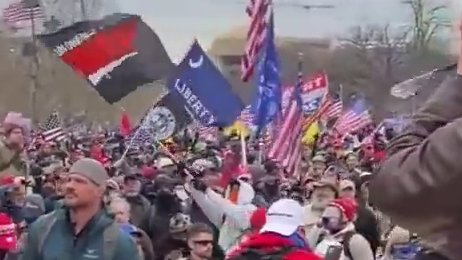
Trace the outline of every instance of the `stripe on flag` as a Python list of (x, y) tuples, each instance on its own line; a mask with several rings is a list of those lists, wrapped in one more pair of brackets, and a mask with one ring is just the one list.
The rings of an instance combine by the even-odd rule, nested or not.
[(346, 135), (345, 134), (359, 130), (365, 127), (373, 122), (368, 110), (366, 108), (363, 100), (358, 100), (352, 107), (344, 112), (337, 121), (334, 127), (338, 132), (342, 136)]
[(326, 113), (332, 104), (329, 98), (325, 98), (322, 103), (316, 112), (312, 115), (308, 117), (304, 120), (303, 129), (305, 132), (309, 127), (309, 126), (321, 117), (322, 117), (322, 115)]
[(56, 111), (51, 113), (45, 122), (44, 126), (44, 130), (42, 133), (43, 139), (47, 142), (54, 141), (59, 142), (63, 140), (66, 136), (66, 133), (64, 132), (60, 121), (58, 111), (57, 113)]
[(46, 142), (52, 141), (56, 141), (58, 142), (64, 139), (65, 137), (65, 135), (62, 128), (61, 127), (57, 127), (57, 128), (52, 129), (43, 132), (43, 135)]
[(341, 115), (343, 107), (342, 101), (340, 100), (335, 101), (333, 100), (329, 100), (328, 102), (330, 103), (328, 107), (321, 117), (325, 119), (329, 119), (338, 117)]
[(45, 17), (41, 7), (38, 5), (35, 7), (29, 8), (25, 7), (24, 1), (17, 1), (4, 8), (2, 13), (3, 15), (3, 19), (6, 25), (10, 27), (17, 28), (23, 28), (31, 26), (31, 18), (38, 19), (44, 19)]
[(258, 60), (259, 53), (263, 45), (263, 43), (266, 33), (266, 29), (267, 25), (266, 20), (266, 16), (269, 6), (269, 0), (250, 0), (250, 2), (246, 9), (246, 12), (250, 18), (251, 21), (247, 35), (247, 40), (245, 46), (245, 51), (243, 56), (241, 60), (241, 79), (245, 82), (249, 80), (252, 75)]
[(249, 127), (254, 124), (253, 123), (255, 119), (255, 115), (251, 112), (251, 106), (248, 106), (242, 110), (240, 115), (238, 119), (238, 120), (245, 124), (248, 128)]
[[(292, 174), (295, 170), (300, 157), (301, 159), (302, 148), (302, 144), (301, 140), (303, 131), (304, 121), (301, 99), (299, 95), (299, 90), (293, 90), (294, 94), (291, 99), (288, 107), (284, 114), (280, 127), (268, 152), (268, 158), (280, 163), (281, 165), (287, 172)], [(300, 88), (302, 84), (301, 73), (299, 74), (299, 82), (296, 88)]]

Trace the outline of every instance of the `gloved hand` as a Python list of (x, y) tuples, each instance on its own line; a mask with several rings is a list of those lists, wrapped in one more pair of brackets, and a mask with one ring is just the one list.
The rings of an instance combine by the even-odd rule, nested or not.
[(203, 181), (197, 178), (194, 178), (191, 182), (194, 188), (199, 191), (204, 192), (206, 191), (208, 187), (207, 186)]

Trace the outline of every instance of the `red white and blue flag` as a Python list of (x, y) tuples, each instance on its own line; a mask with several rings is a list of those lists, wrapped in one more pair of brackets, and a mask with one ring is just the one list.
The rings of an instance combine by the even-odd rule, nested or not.
[(363, 128), (369, 125), (373, 122), (369, 112), (366, 106), (364, 98), (358, 98), (353, 105), (348, 109), (344, 111), (344, 112), (339, 118), (334, 126), (334, 130), (335, 128), (342, 137), (348, 133), (354, 132)]
[(322, 72), (314, 75), (302, 86), (301, 93), (301, 97), (303, 104), (303, 111), (305, 116), (310, 116), (314, 114), (321, 107), (322, 103), (328, 92), (328, 78), (326, 74)]
[(32, 24), (32, 19), (38, 24), (43, 21), (44, 17), (45, 17), (42, 9), (39, 5), (33, 6), (28, 7), (23, 1), (15, 1), (9, 5), (5, 8), (4, 8), (2, 12), (3, 20), (6, 25), (11, 28), (17, 29), (24, 28), (30, 28)]
[(327, 108), (321, 116), (321, 119), (326, 120), (333, 119), (331, 118), (336, 118), (341, 116), (343, 107), (343, 103), (341, 99), (334, 100), (333, 98), (329, 97), (327, 97), (326, 102), (325, 100)]
[(241, 79), (246, 82), (251, 78), (259, 60), (259, 54), (263, 46), (264, 41), (266, 34), (267, 22), (266, 18), (270, 4), (270, 0), (250, 0), (250, 2), (246, 9), (246, 13), (250, 18), (250, 24), (249, 29), (247, 35), (247, 41), (246, 41), (244, 54), (241, 61)]
[(298, 83), (294, 90), (288, 106), (284, 112), (282, 120), (272, 144), (268, 152), (268, 158), (277, 162), (289, 173), (293, 173), (301, 159), (302, 151), (302, 144), (301, 140), (303, 131), (303, 125), (304, 121), (301, 96), (300, 94), (302, 83), (303, 85), (301, 72), (299, 75)]

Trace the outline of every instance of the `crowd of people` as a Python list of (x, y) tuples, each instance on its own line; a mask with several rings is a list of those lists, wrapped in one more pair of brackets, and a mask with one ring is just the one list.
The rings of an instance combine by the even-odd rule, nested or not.
[[(5, 119), (0, 150), (2, 212), (0, 216), (0, 259), (48, 260), (55, 259), (118, 259), (172, 260), (187, 259), (350, 259), (354, 260), (385, 259), (413, 259), (404, 257), (415, 254), (418, 248), (413, 236), (400, 227), (393, 227), (387, 219), (368, 202), (368, 183), (383, 157), (384, 147), (394, 133), (389, 129), (385, 135), (371, 132), (374, 127), (341, 140), (327, 131), (319, 135), (311, 148), (306, 150), (297, 173), (290, 175), (275, 162), (263, 158), (260, 145), (248, 139), (244, 148), (238, 135), (227, 136), (222, 133), (212, 140), (185, 132), (156, 146), (150, 145), (127, 149), (123, 139), (107, 132), (94, 134), (80, 138), (72, 137), (60, 142), (39, 142), (25, 150), (26, 128), (20, 119)], [(373, 136), (372, 142), (362, 142), (369, 135)], [(243, 150), (247, 156), (243, 162)]]
[(461, 67), (456, 75), (445, 81), (413, 117), (412, 122), (398, 137), (392, 129), (380, 132), (373, 126), (340, 138), (333, 130), (324, 129), (305, 150), (302, 159), (295, 172), (288, 172), (276, 162), (263, 157), (265, 148), (258, 139), (252, 138), (245, 141), (236, 133), (225, 134), (221, 131), (213, 138), (202, 138), (199, 134), (186, 131), (162, 142), (148, 143), (136, 146), (126, 145), (126, 139), (109, 130), (95, 133), (88, 132), (77, 136), (70, 134), (59, 142), (42, 140), (29, 143), (30, 122), (17, 112), (8, 114), (1, 126), (0, 159), (0, 260), (67, 260), (90, 259), (119, 260), (201, 260), (224, 259), (228, 260), (263, 259), (389, 260), (456, 259), (460, 256), (459, 231), (460, 207), (456, 199), (458, 184), (460, 125), (460, 103)]

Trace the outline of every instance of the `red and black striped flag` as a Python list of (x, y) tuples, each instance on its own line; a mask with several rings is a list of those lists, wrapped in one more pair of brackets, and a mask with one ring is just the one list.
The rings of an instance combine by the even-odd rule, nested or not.
[(55, 33), (40, 36), (40, 40), (76, 72), (88, 81), (108, 103), (115, 103), (133, 91), (139, 86), (167, 77), (174, 67), (159, 38), (139, 16), (126, 14), (114, 14), (99, 20), (78, 22)]

